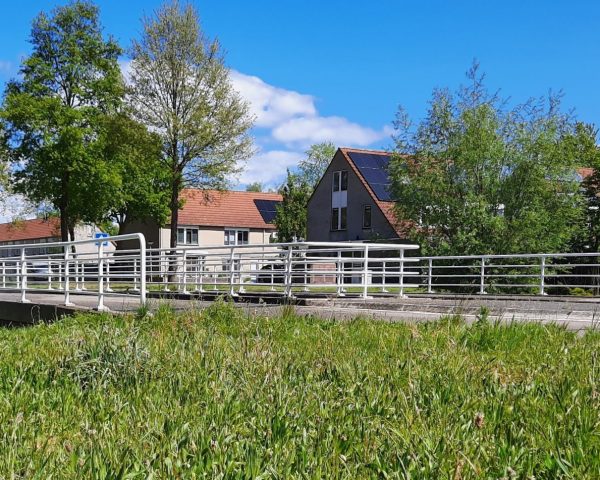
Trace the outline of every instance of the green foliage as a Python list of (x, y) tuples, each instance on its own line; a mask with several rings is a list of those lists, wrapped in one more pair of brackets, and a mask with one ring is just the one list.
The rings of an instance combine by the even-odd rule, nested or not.
[(406, 235), (419, 243), (426, 254), (472, 254), (565, 251), (583, 226), (584, 206), (576, 169), (589, 163), (589, 158), (581, 145), (595, 140), (589, 131), (580, 127), (569, 115), (560, 112), (560, 97), (552, 96), (547, 100), (532, 101), (509, 110), (505, 100), (488, 93), (475, 64), (467, 76), (471, 83), (453, 94), (446, 90), (435, 91), (425, 120), (414, 128), (401, 108), (397, 116), (396, 154), (391, 166), (393, 191), (398, 201), (396, 212), (399, 219), (411, 221)]
[[(576, 128), (576, 134), (572, 147), (578, 149), (579, 156), (587, 159), (586, 166), (591, 168), (590, 174), (584, 178), (582, 184), (583, 190), (583, 194), (586, 204), (586, 220), (583, 228), (579, 236), (574, 239), (572, 250), (578, 252), (598, 252), (600, 248), (600, 147), (595, 143), (598, 136), (598, 130), (590, 125), (578, 124)], [(589, 261), (594, 261), (591, 257)]]
[(260, 182), (253, 182), (255, 183), (251, 183), (246, 186), (246, 191), (249, 192), (263, 192), (264, 188), (263, 184)]
[(281, 204), (277, 206), (277, 213), (274, 221), (278, 234), (278, 241), (283, 242), (290, 242), (296, 239), (306, 239), (307, 211), (307, 206), (311, 193), (311, 188), (304, 182), (303, 178), (291, 173), (288, 169), (286, 182), (282, 187), (280, 192), (283, 198)]
[(151, 219), (161, 226), (166, 223), (169, 213), (169, 172), (162, 161), (162, 147), (160, 138), (157, 134), (151, 133), (142, 125), (121, 112), (120, 114), (103, 117), (99, 124), (100, 134), (98, 145), (103, 157), (109, 159), (111, 167), (121, 180), (110, 202), (110, 208), (106, 213), (107, 220), (117, 222), (121, 234), (126, 224), (134, 220), (142, 220)]
[[(161, 136), (163, 151), (162, 158), (169, 171), (171, 224), (177, 225), (179, 207), (179, 193), (186, 184), (201, 188), (225, 188), (230, 177), (239, 171), (239, 163), (252, 155), (251, 139), (248, 133), (253, 121), (248, 112), (248, 105), (233, 88), (218, 42), (208, 40), (201, 29), (198, 15), (191, 4), (182, 5), (174, 0), (159, 8), (153, 17), (144, 19), (141, 38), (133, 43), (130, 75), (129, 102), (136, 119)], [(171, 247), (176, 245), (176, 228), (171, 228)]]
[(324, 174), (336, 151), (335, 145), (331, 142), (321, 142), (323, 143), (314, 144), (310, 146), (309, 150), (305, 152), (306, 158), (299, 163), (299, 175), (306, 184), (312, 189), (314, 189)]
[(97, 125), (100, 118), (116, 110), (120, 102), (123, 88), (118, 60), (121, 50), (113, 40), (103, 38), (97, 7), (86, 1), (76, 1), (66, 6), (56, 8), (49, 16), (42, 12), (33, 22), (31, 34), (32, 53), (21, 65), (21, 77), (7, 84), (1, 115), (14, 168), (14, 190), (35, 203), (49, 202), (61, 214), (61, 233), (64, 241), (68, 232), (80, 220), (94, 222), (102, 217), (120, 179), (93, 146), (98, 136)]
[(488, 320), (467, 326), (458, 316), (420, 325), (357, 320), (338, 322), (299, 317), (289, 309), (284, 317), (247, 316), (243, 310), (222, 302), (205, 311), (178, 315), (163, 307), (153, 316), (82, 315), (50, 325), (0, 330), (0, 477), (83, 478), (419, 478), (441, 479), (558, 478), (596, 479), (600, 477), (598, 332), (574, 333), (551, 325), (525, 324), (500, 325)]

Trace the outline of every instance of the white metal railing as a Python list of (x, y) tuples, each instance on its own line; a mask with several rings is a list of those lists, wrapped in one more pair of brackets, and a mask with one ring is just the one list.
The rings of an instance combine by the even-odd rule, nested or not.
[(148, 289), (184, 293), (226, 293), (230, 295), (254, 292), (271, 292), (290, 297), (305, 292), (341, 295), (352, 293), (366, 297), (374, 290), (382, 292), (396, 290), (399, 295), (403, 295), (405, 288), (417, 286), (406, 278), (417, 276), (416, 272), (405, 269), (405, 265), (414, 263), (419, 260), (405, 256), (405, 251), (418, 249), (415, 245), (312, 242), (296, 242), (292, 243), (226, 246), (183, 247), (147, 250)]
[(490, 293), (507, 294), (562, 295), (579, 294), (598, 295), (600, 291), (600, 253), (554, 253), (550, 254), (486, 255), (452, 256), (420, 257), (417, 265), (411, 266), (412, 271), (417, 274), (416, 282), (423, 292), (431, 293), (469, 293), (486, 294)]
[(75, 295), (96, 296), (96, 309), (104, 311), (106, 297), (124, 296), (138, 298), (141, 305), (145, 304), (148, 294), (225, 294), (233, 296), (241, 294), (264, 293), (286, 297), (322, 294), (339, 296), (350, 295), (365, 297), (375, 294), (402, 295), (413, 292), (434, 293), (517, 294), (552, 295), (589, 294), (600, 295), (600, 253), (582, 253), (419, 257), (414, 255), (418, 247), (413, 245), (341, 242), (313, 242), (228, 246), (184, 246), (173, 249), (147, 249), (144, 236), (140, 233), (70, 242), (0, 246), (0, 291), (19, 292), (21, 302), (27, 302), (31, 293), (61, 293), (64, 297), (64, 304), (71, 305)]
[[(27, 293), (64, 293), (64, 305), (72, 305), (72, 294), (97, 296), (96, 310), (106, 310), (105, 297), (114, 296), (137, 295), (142, 306), (146, 301), (146, 250), (145, 239), (142, 234), (136, 233), (97, 239), (88, 239), (80, 241), (10, 245), (0, 246), (0, 290), (20, 292), (20, 302), (28, 303)], [(122, 242), (133, 242), (136, 248), (115, 250)], [(42, 247), (46, 253), (39, 253)]]

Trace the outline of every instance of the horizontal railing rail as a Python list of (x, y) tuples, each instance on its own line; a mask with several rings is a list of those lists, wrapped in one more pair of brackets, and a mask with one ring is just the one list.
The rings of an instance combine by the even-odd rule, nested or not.
[(419, 287), (429, 293), (437, 293), (521, 294), (545, 295), (549, 293), (556, 295), (598, 295), (600, 291), (600, 253), (588, 252), (584, 253), (560, 253), (445, 256), (429, 256), (419, 257), (419, 264), (413, 269), (417, 274)]
[[(96, 310), (106, 310), (105, 298), (109, 296), (122, 296), (137, 295), (142, 306), (146, 301), (146, 244), (144, 236), (137, 233), (101, 238), (93, 238), (75, 241), (4, 245), (0, 246), (0, 290), (20, 292), (20, 302), (28, 303), (27, 293), (64, 293), (64, 305), (73, 305), (71, 294), (77, 294), (97, 297)], [(138, 248), (127, 250), (117, 250), (120, 244), (133, 241)], [(38, 253), (43, 250), (49, 253)]]
[(232, 295), (260, 293), (290, 297), (306, 294), (313, 295), (355, 296), (388, 295), (402, 296), (408, 293), (437, 293), (561, 295), (600, 295), (600, 253), (555, 253), (504, 255), (416, 256), (418, 247), (414, 245), (346, 242), (303, 242), (268, 244), (197, 246), (179, 246), (175, 248), (147, 248), (143, 234), (130, 234), (105, 238), (42, 244), (0, 245), (0, 291), (20, 292), (20, 301), (27, 302), (31, 293), (63, 293), (65, 305), (73, 304), (73, 295), (96, 296), (95, 309), (104, 310), (106, 297), (135, 296), (143, 306), (149, 293), (160, 295), (167, 293), (192, 294), (210, 293)]

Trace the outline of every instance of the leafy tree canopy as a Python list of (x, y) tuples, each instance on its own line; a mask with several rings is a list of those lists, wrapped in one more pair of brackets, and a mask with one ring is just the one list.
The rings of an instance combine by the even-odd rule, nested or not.
[(321, 142), (323, 143), (314, 144), (305, 152), (306, 158), (299, 163), (299, 174), (307, 185), (314, 189), (324, 174), (336, 151), (336, 146), (331, 142)]
[(277, 213), (274, 221), (278, 234), (278, 240), (281, 242), (289, 242), (300, 239), (306, 239), (306, 234), (307, 212), (306, 207), (311, 194), (312, 190), (300, 176), (292, 173), (288, 169), (287, 174), (286, 183), (281, 187), (280, 192), (283, 198), (281, 204), (277, 206)]
[(588, 165), (590, 161), (585, 144), (595, 141), (591, 131), (575, 121), (570, 114), (561, 112), (560, 96), (550, 95), (547, 99), (533, 100), (513, 108), (497, 94), (490, 94), (476, 65), (467, 74), (469, 83), (453, 93), (447, 90), (435, 90), (425, 119), (417, 125), (412, 124), (401, 107), (396, 118), (395, 153), (390, 168), (397, 218), (410, 221), (405, 235), (421, 244), (423, 253), (440, 254), (526, 253), (564, 251), (580, 231), (585, 210), (577, 168)]
[(49, 15), (42, 13), (33, 21), (31, 36), (33, 52), (21, 65), (21, 79), (9, 82), (6, 89), (1, 115), (7, 135), (7, 144), (14, 169), (14, 190), (35, 203), (49, 202), (60, 213), (62, 239), (66, 241), (77, 220), (96, 222), (106, 212), (109, 200), (120, 179), (93, 147), (98, 137), (97, 126), (99, 118), (115, 111), (119, 106), (123, 91), (123, 87), (118, 60), (121, 50), (114, 41), (103, 37), (97, 7), (90, 2), (79, 0), (56, 9)]
[[(160, 135), (163, 149), (162, 158), (170, 173), (170, 204), (171, 223), (176, 226), (180, 207), (179, 194), (185, 185), (203, 188), (224, 188), (231, 176), (240, 170), (240, 162), (252, 155), (251, 139), (248, 133), (253, 121), (246, 103), (232, 87), (219, 42), (208, 40), (201, 29), (197, 12), (190, 4), (182, 5), (176, 0), (163, 5), (153, 17), (144, 19), (141, 38), (133, 43), (129, 95), (129, 103), (136, 119)], [(171, 228), (171, 248), (177, 244), (177, 228)]]

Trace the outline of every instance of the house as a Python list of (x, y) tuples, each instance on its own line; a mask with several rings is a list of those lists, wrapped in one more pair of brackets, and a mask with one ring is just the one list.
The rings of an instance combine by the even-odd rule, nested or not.
[[(61, 242), (60, 227), (60, 219), (56, 217), (50, 217), (45, 219), (41, 219), (19, 220), (12, 222), (0, 224), (0, 247), (15, 245), (32, 244), (40, 244), (40, 248), (31, 248), (26, 251), (27, 255), (44, 255), (51, 253), (49, 248), (43, 246), (43, 244), (57, 242)], [(80, 224), (74, 228), (75, 240), (80, 240), (93, 239), (98, 230), (95, 226), (91, 225)], [(76, 253), (91, 253), (96, 251), (96, 247), (95, 243), (91, 242), (90, 243), (81, 245), (75, 245)], [(4, 258), (16, 256), (20, 254), (19, 248), (0, 248), (0, 257)], [(106, 248), (108, 250), (115, 249), (112, 245)]]
[[(388, 168), (391, 156), (389, 152), (348, 148), (339, 148), (308, 202), (307, 229), (307, 237), (309, 241), (362, 241), (375, 240), (396, 241), (402, 238), (407, 225), (400, 225), (393, 212), (394, 202), (391, 195)], [(580, 183), (594, 173), (592, 168), (578, 168), (576, 174)]]
[(387, 171), (391, 155), (388, 152), (347, 148), (339, 148), (308, 202), (307, 223), (307, 240), (312, 241), (328, 241), (333, 242), (379, 240), (396, 241), (401, 238), (401, 232), (393, 212), (394, 203), (389, 190), (390, 182)]
[[(273, 223), (276, 212), (276, 207), (282, 200), (281, 195), (273, 193), (230, 191), (205, 191), (193, 189), (184, 189), (180, 195), (183, 205), (179, 212), (177, 230), (177, 246), (223, 246), (267, 244), (276, 239), (276, 229)], [(166, 249), (170, 247), (170, 234), (172, 226), (168, 225), (162, 228), (152, 221), (132, 222), (127, 228), (127, 232), (143, 232), (150, 248)]]

